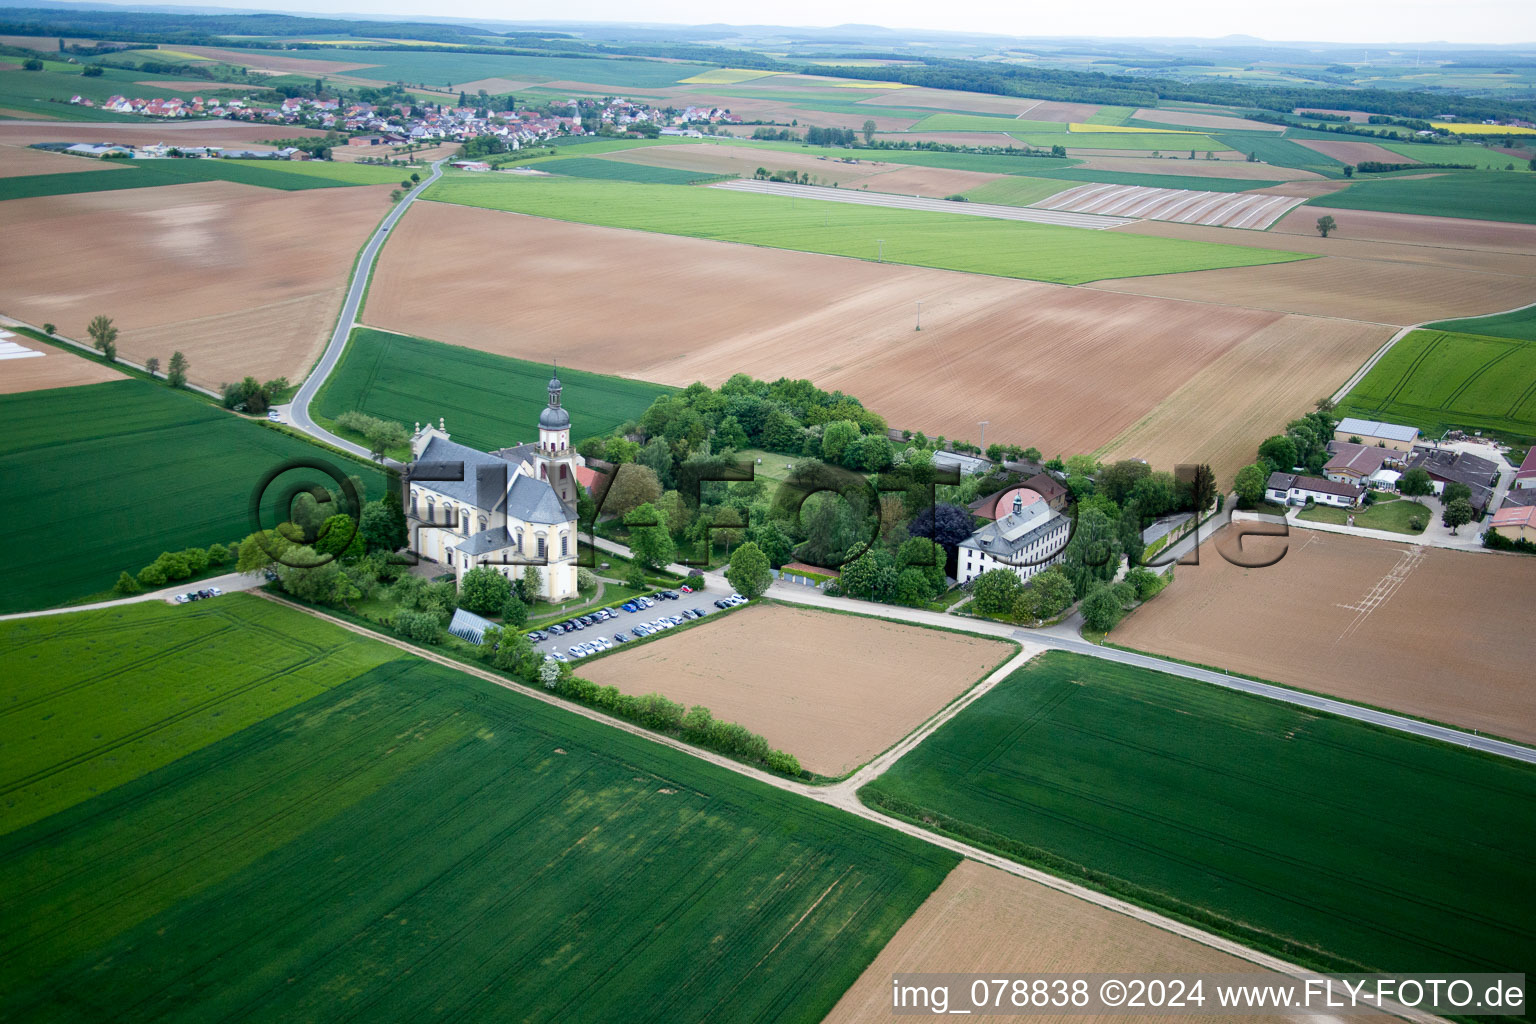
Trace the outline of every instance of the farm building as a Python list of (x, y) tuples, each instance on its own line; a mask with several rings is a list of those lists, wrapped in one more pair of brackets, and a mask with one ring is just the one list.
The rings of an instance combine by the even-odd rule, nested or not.
[(1351, 438), (1358, 438), (1358, 442), (1370, 446), (1387, 448), (1402, 452), (1410, 451), (1419, 437), (1418, 429), (1410, 426), (1346, 417), (1337, 424), (1334, 436), (1335, 441), (1351, 442)]
[(1011, 512), (979, 529), (958, 546), (957, 571), (959, 582), (964, 583), (991, 569), (1008, 568), (1024, 580), (1059, 560), (1069, 537), (1070, 520), (1041, 500), (1026, 505), (1021, 491), (1013, 496)]
[(1383, 482), (1393, 479), (1390, 475), (1394, 467), (1404, 466), (1403, 454), (1393, 449), (1376, 447), (1344, 441), (1332, 441), (1326, 446), (1332, 458), (1323, 466), (1324, 476), (1330, 480), (1365, 486), (1381, 487)]
[(1511, 489), (1526, 490), (1536, 490), (1536, 447), (1532, 447), (1527, 453), (1517, 471)]
[(1325, 478), (1302, 476), (1290, 473), (1276, 472), (1271, 474), (1266, 484), (1266, 496), (1270, 501), (1285, 504), (1304, 504), (1309, 498), (1317, 503), (1343, 507), (1353, 506), (1365, 491), (1355, 484)]
[(1491, 528), (1500, 535), (1510, 540), (1522, 540), (1536, 544), (1536, 506), (1507, 506), (1496, 512), (1491, 521)]
[(561, 383), (556, 376), (548, 384), (548, 404), (539, 417), (539, 441), (487, 453), (453, 442), (442, 421), (436, 426), (418, 424), (411, 440), (412, 462), (405, 475), (409, 486), (406, 502), (412, 552), (425, 560), (446, 565), (461, 582), (465, 571), (480, 566), (493, 566), (510, 579), (520, 578), (530, 564), (540, 570), (542, 597), (560, 601), (577, 595), (577, 481), (582, 459), (569, 445), (570, 417), (561, 406)]
[(1448, 449), (1419, 447), (1414, 449), (1408, 463), (1408, 469), (1424, 468), (1434, 483), (1436, 493), (1441, 493), (1446, 483), (1462, 483), (1467, 485), (1471, 492), (1470, 502), (1475, 513), (1480, 516), (1486, 513), (1488, 505), (1498, 481), (1498, 466), (1493, 461), (1463, 452)]
[(961, 475), (976, 475), (986, 472), (992, 468), (992, 463), (985, 459), (967, 454), (946, 450), (934, 451), (933, 464), (938, 469), (957, 469)]

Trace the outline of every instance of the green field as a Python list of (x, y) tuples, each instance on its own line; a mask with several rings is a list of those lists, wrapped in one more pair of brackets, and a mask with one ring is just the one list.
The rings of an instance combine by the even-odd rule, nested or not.
[(563, 176), (604, 180), (625, 181), (656, 184), (685, 185), (722, 176), (716, 173), (660, 167), (592, 157), (562, 157), (537, 162), (538, 169)]
[[(319, 695), (0, 839), (0, 898), (8, 924), (0, 941), (0, 1019), (34, 1021), (551, 1020), (626, 1022), (707, 1019), (817, 1023), (959, 858), (948, 852), (455, 671), (280, 609), (244, 626), (264, 644), (270, 631), (304, 637), (314, 656), (351, 664), (350, 678), (317, 680), (307, 665), (295, 670)], [(159, 620), (125, 612), (118, 637), (130, 645)], [(241, 652), (220, 636), (209, 647), (217, 671)], [(221, 598), (233, 620), (248, 617), (259, 598)], [(196, 631), (162, 630), (165, 646), (198, 641)], [(189, 696), (201, 695), (202, 680), (186, 679)]]
[[(1178, 174), (1150, 174), (1079, 168), (1044, 169), (1035, 173), (1041, 178), (1082, 183), (1087, 182), (1107, 184), (1136, 185), (1153, 188), (1168, 188), (1215, 192), (1240, 192), (1277, 185), (1281, 182)], [(1171, 159), (1168, 166), (1175, 172), (1181, 163)]]
[(1125, 125), (1135, 112), (1137, 108), (1126, 106), (1103, 106), (1087, 119), (1085, 123), (1109, 125)]
[(1224, 151), (1232, 147), (1207, 135), (1199, 134), (1118, 133), (1098, 132), (1065, 132), (1012, 131), (1013, 137), (1034, 147), (1047, 148), (1059, 145), (1072, 150), (1129, 150), (1141, 152), (1186, 153), (1193, 151), (1199, 153)]
[(410, 86), (422, 84), (429, 88), (457, 87), (480, 79), (493, 77), (540, 82), (553, 80), (583, 82), (629, 89), (667, 86), (709, 69), (710, 65), (631, 59), (526, 56), (432, 51), (376, 51), (338, 48), (333, 51), (306, 54), (310, 59), (343, 61), (376, 65), (347, 73), (354, 77), (392, 82), (401, 81)]
[(1057, 122), (1030, 120), (1000, 114), (950, 113), (942, 112), (928, 115), (907, 130), (914, 132), (1007, 132), (1035, 131), (1049, 133), (1064, 133), (1067, 125)]
[(875, 260), (882, 249), (885, 262), (1069, 284), (1103, 279), (1286, 262), (1310, 257), (1292, 253), (951, 214), (801, 200), (716, 189), (562, 179), (491, 179), (469, 173), (445, 176), (426, 193), (430, 199), (578, 222)]
[(1027, 206), (1074, 187), (1056, 180), (1011, 176), (969, 190), (964, 193), (967, 199), (976, 202), (1020, 206)]
[(1343, 163), (1288, 138), (1265, 133), (1245, 133), (1218, 136), (1232, 148), (1246, 155), (1255, 155), (1259, 161), (1275, 166), (1307, 170), (1330, 177), (1342, 176)]
[[(83, 386), (0, 396), (0, 416), (9, 427), (0, 441), (0, 502), (26, 519), (27, 544), (13, 543), (8, 557), (7, 585), (0, 589), (0, 613), (44, 608), (98, 594), (111, 586), (123, 569), (133, 573), (163, 552), (239, 540), (251, 532), (248, 509), (251, 492), (266, 471), (294, 459), (322, 457), (344, 474), (361, 474), (368, 497), (380, 496), (385, 480), (375, 471), (162, 386), (132, 379)], [(314, 470), (305, 477), (335, 486)]]
[(1509, 156), (1477, 144), (1465, 143), (1456, 146), (1421, 143), (1382, 141), (1377, 144), (1390, 151), (1426, 164), (1469, 164), (1480, 169), (1501, 171), (1507, 169), (1528, 172), (1530, 158), (1522, 159)]
[[(1419, 329), (1401, 340), (1377, 363), (1340, 403), (1341, 415), (1357, 415), (1418, 426), (1427, 435), (1438, 435), (1450, 428), (1492, 430), (1524, 437), (1536, 437), (1536, 340)], [(1513, 332), (1522, 329), (1518, 321), (1510, 321), (1505, 328)]]
[(1482, 171), (1453, 171), (1426, 178), (1392, 178), (1373, 181), (1360, 181), (1341, 191), (1309, 200), (1309, 205), (1334, 209), (1353, 209), (1536, 224), (1536, 174)]
[(1427, 326), (1436, 329), (1488, 336), (1510, 338), (1536, 342), (1536, 305), (1506, 313), (1483, 317), (1444, 321)]
[[(486, 451), (537, 439), (537, 420), (546, 403), (551, 366), (368, 328), (355, 329), (342, 359), (317, 397), (314, 409), (327, 420), (353, 410), (411, 425), (444, 418), (454, 440)], [(672, 393), (668, 387), (561, 367), (562, 405), (571, 414), (573, 441), (608, 433), (624, 422), (638, 418), (659, 395)]]
[(95, 170), (0, 178), (0, 200), (128, 189), (207, 181), (227, 181), (286, 191), (374, 184), (400, 183), (411, 173), (404, 169), (323, 161), (281, 161), (206, 159), (107, 160), (115, 167), (110, 171)]
[(154, 602), (103, 610), (0, 622), (0, 658), (9, 666), (0, 716), (0, 834), (10, 832), (146, 774), (396, 657), (395, 652), (379, 644), (335, 644), (335, 628), (264, 601), (219, 599), (183, 606)]
[(939, 827), (1298, 961), (1322, 967), (1390, 971), (1523, 970), (1536, 959), (1536, 925), (1528, 914), (1536, 896), (1529, 866), (1536, 854), (1536, 768), (1158, 673), (1055, 651), (1039, 657), (964, 710), (860, 793), (866, 802)]

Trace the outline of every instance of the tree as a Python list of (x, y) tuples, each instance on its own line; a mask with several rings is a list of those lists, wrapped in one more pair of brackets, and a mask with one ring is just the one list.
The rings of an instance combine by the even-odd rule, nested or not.
[(50, 336), (54, 335), (56, 332), (56, 325), (51, 323), (43, 323), (43, 329), (44, 333)]
[(87, 332), (92, 339), (94, 347), (103, 354), (108, 362), (115, 362), (117, 353), (116, 342), (118, 331), (110, 318), (104, 315), (96, 315), (88, 324)]
[(379, 419), (374, 419), (365, 434), (365, 440), (374, 458), (381, 459), (387, 449), (404, 445), (409, 441), (409, 434), (401, 423)]
[(866, 119), (862, 126), (862, 132), (866, 145), (871, 145), (877, 128), (876, 122), (872, 119)]
[(1287, 435), (1275, 435), (1262, 442), (1258, 449), (1258, 455), (1270, 471), (1290, 471), (1298, 462), (1298, 450), (1295, 440)]
[(999, 568), (984, 571), (972, 582), (973, 606), (979, 613), (990, 615), (1003, 615), (1012, 613), (1014, 605), (1024, 587), (1017, 574), (1010, 569)]
[(530, 606), (542, 598), (544, 592), (543, 581), (543, 575), (537, 566), (529, 565), (525, 569), (518, 583), (519, 594)]
[(748, 539), (759, 548), (768, 560), (771, 566), (781, 566), (792, 558), (793, 541), (778, 523), (771, 519), (760, 521), (754, 516), (754, 520), (748, 531)]
[(1121, 593), (1117, 592), (1116, 586), (1106, 582), (1100, 582), (1095, 584), (1083, 599), (1081, 610), (1085, 626), (1089, 629), (1106, 633), (1115, 627), (1123, 616), (1125, 609), (1125, 602)]
[(541, 665), (539, 671), (539, 679), (542, 685), (548, 690), (554, 690), (558, 686), (561, 675), (561, 663), (553, 660), (548, 660)]
[(140, 569), (135, 579), (142, 589), (154, 589), (164, 586), (167, 581), (166, 573), (158, 564), (152, 563)]
[(630, 546), (632, 557), (637, 564), (651, 570), (660, 569), (672, 560), (674, 548), (664, 513), (652, 503), (645, 503), (633, 509), (624, 519), (625, 524), (630, 527)]
[(383, 551), (392, 553), (406, 546), (409, 538), (408, 525), (398, 499), (387, 496), (364, 504), (359, 525), (359, 533), (368, 552)]
[(1422, 467), (1416, 467), (1408, 470), (1399, 480), (1398, 489), (1401, 494), (1411, 497), (1422, 497), (1433, 493), (1433, 482), (1426, 470)]
[(146, 360), (145, 367), (146, 372), (153, 378), (157, 376), (159, 369), (159, 359), (156, 357), (151, 357)]
[(908, 524), (908, 532), (914, 537), (928, 537), (948, 549), (952, 549), (971, 536), (975, 529), (969, 509), (954, 504), (941, 502), (924, 509)]
[(511, 595), (511, 584), (501, 573), (489, 566), (478, 566), (467, 571), (463, 577), (459, 593), (459, 603), (461, 607), (481, 615), (494, 615), (500, 612)]
[(772, 580), (768, 559), (755, 543), (748, 541), (738, 546), (732, 554), (725, 576), (735, 590), (750, 599), (758, 597), (766, 591)]
[(858, 425), (849, 421), (838, 421), (824, 425), (822, 437), (822, 457), (825, 462), (846, 465), (845, 455), (850, 447), (862, 436)]
[(898, 571), (896, 586), (896, 601), (901, 604), (914, 607), (919, 607), (925, 604), (935, 596), (935, 592), (929, 580), (921, 570), (914, 567)]
[(213, 566), (222, 566), (228, 559), (230, 555), (229, 549), (224, 545), (220, 543), (214, 543), (207, 548), (208, 563)]
[(1079, 510), (1075, 531), (1062, 553), (1061, 569), (1072, 584), (1076, 598), (1084, 597), (1094, 582), (1112, 580), (1117, 571), (1121, 554), (1121, 548), (1116, 524), (1100, 508), (1088, 507)]
[(929, 591), (935, 595), (945, 588), (945, 553), (937, 543), (927, 537), (911, 537), (901, 543), (897, 551), (896, 562), (898, 570), (904, 573), (908, 568), (918, 570), (926, 579)]
[(188, 363), (186, 358), (180, 350), (173, 352), (169, 363), (166, 379), (171, 386), (180, 388), (185, 386)]
[(1457, 500), (1466, 500), (1470, 505), (1471, 489), (1467, 484), (1458, 482), (1448, 482), (1443, 486), (1440, 497), (1443, 503), (1447, 505)]
[(1330, 215), (1324, 215), (1317, 220), (1316, 225), (1316, 229), (1323, 238), (1327, 238), (1332, 231), (1336, 230), (1337, 226), (1335, 219)]
[(1028, 582), (1014, 602), (1014, 617), (1019, 620), (1036, 621), (1053, 618), (1071, 605), (1075, 599), (1072, 583), (1059, 568), (1053, 567), (1035, 574)]
[(326, 518), (317, 534), (313, 547), (318, 554), (333, 556), (336, 560), (352, 561), (363, 556), (367, 551), (356, 519), (345, 513), (337, 513)]
[(649, 584), (643, 567), (638, 564), (633, 564), (625, 580), (626, 586), (636, 590), (644, 590), (648, 588)]
[(509, 584), (507, 596), (501, 608), (501, 616), (505, 626), (511, 628), (519, 628), (526, 624), (529, 616), (528, 605)]
[(401, 611), (394, 615), (395, 630), (406, 639), (419, 643), (436, 643), (441, 637), (442, 625), (437, 616), (425, 612)]
[[(1353, 165), (1344, 165), (1343, 172), (1345, 178), (1352, 178), (1354, 174), (1355, 168)], [(1326, 232), (1324, 232), (1324, 237), (1326, 237)]]
[(23, 61), (22, 66), (23, 70), (28, 71), (43, 71), (45, 66), (42, 60), (35, 58), (29, 58)]
[(1240, 502), (1247, 506), (1254, 506), (1263, 500), (1267, 478), (1265, 468), (1257, 464), (1251, 464), (1244, 467), (1237, 472), (1234, 482), (1234, 488)]
[(123, 570), (112, 589), (114, 593), (120, 596), (129, 596), (140, 593), (143, 589), (138, 580)]
[(1442, 517), (1443, 524), (1451, 529), (1452, 535), (1456, 534), (1458, 528), (1473, 521), (1474, 513), (1470, 502), (1464, 498), (1458, 498), (1446, 504)]
[(1097, 477), (1098, 488), (1115, 504), (1123, 506), (1139, 482), (1151, 476), (1152, 470), (1147, 463), (1132, 459), (1117, 462), (1102, 468)]

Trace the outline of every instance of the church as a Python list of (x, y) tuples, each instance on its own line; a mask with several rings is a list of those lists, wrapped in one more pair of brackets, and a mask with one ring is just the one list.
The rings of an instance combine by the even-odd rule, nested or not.
[[(417, 424), (411, 440), (412, 464), (408, 467), (406, 505), (411, 551), (422, 559), (445, 566), (461, 585), (465, 571), (488, 565), (514, 581), (521, 578), (530, 564), (540, 572), (540, 597), (557, 602), (577, 595), (577, 528), (578, 470), (585, 472), (583, 459), (570, 447), (570, 416), (561, 405), (562, 384), (556, 375), (548, 383), (548, 403), (539, 416), (538, 441), (487, 453), (453, 442), (442, 419), (437, 426)], [(457, 475), (441, 469), (462, 464), (462, 480), (435, 480), (422, 477)]]

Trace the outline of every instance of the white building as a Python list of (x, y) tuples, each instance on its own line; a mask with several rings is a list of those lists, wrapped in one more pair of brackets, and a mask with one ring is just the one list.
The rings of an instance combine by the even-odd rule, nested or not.
[(1273, 502), (1290, 505), (1302, 505), (1310, 498), (1316, 503), (1342, 507), (1350, 507), (1356, 504), (1364, 492), (1363, 488), (1351, 483), (1324, 478), (1304, 476), (1276, 471), (1270, 475), (1266, 484), (1266, 497)]
[(474, 567), (491, 566), (513, 581), (522, 577), (530, 564), (539, 568), (542, 597), (553, 602), (576, 596), (578, 466), (584, 462), (570, 447), (570, 416), (561, 406), (561, 383), (557, 377), (550, 380), (548, 406), (540, 413), (538, 442), (487, 453), (453, 442), (443, 424), (418, 426), (412, 438), (412, 464), (408, 468), (407, 516), (411, 531), (410, 549), (422, 559), (446, 566), (461, 584), (465, 572)]
[(1069, 538), (1070, 520), (1041, 500), (1025, 505), (1021, 495), (1016, 495), (1011, 512), (984, 526), (959, 545), (957, 553), (957, 575), (960, 583), (967, 583), (989, 569), (1008, 568), (1026, 581), (1041, 570), (1060, 561), (1061, 553)]

